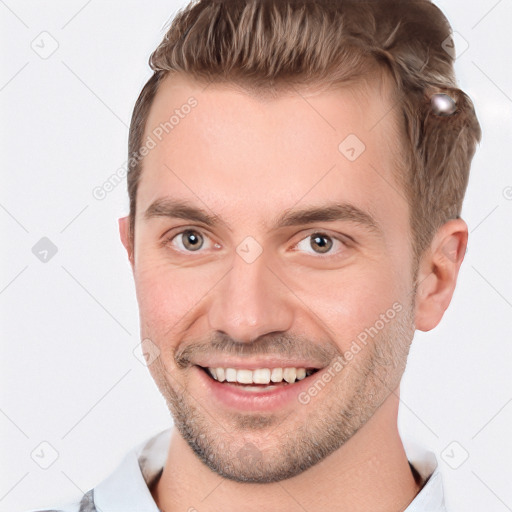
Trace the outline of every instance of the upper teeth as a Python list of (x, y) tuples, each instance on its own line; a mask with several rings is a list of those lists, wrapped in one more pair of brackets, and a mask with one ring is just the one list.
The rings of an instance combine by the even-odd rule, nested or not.
[(253, 370), (247, 369), (221, 368), (206, 368), (213, 378), (221, 382), (225, 381), (230, 382), (236, 382), (244, 384), (269, 384), (271, 381), (275, 383), (282, 382), (283, 378), (287, 383), (292, 383), (296, 380), (301, 380), (314, 371), (303, 368), (275, 368), (271, 369), (267, 368)]

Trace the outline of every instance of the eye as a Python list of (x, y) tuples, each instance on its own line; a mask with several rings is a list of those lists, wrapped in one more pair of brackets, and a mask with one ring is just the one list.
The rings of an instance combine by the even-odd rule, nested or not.
[[(342, 241), (338, 239), (321, 232), (315, 232), (310, 234), (296, 245), (297, 249), (307, 252), (310, 254), (326, 254), (332, 252), (331, 250), (335, 245), (339, 245), (342, 249), (345, 245)], [(311, 249), (314, 252), (310, 252)]]
[(176, 249), (180, 252), (198, 252), (203, 246), (208, 245), (209, 238), (198, 231), (193, 229), (186, 229), (167, 238), (164, 244), (176, 244)]
[[(169, 236), (163, 241), (163, 245), (171, 245), (178, 252), (184, 253), (199, 252), (203, 249), (213, 248), (217, 249), (221, 247), (218, 243), (214, 243), (209, 237), (198, 230), (189, 228), (173, 234)], [(326, 257), (340, 253), (347, 246), (341, 239), (329, 235), (323, 232), (313, 232), (303, 239), (296, 245), (294, 250), (304, 251), (304, 252), (315, 255), (327, 255)], [(337, 246), (339, 251), (331, 250)]]

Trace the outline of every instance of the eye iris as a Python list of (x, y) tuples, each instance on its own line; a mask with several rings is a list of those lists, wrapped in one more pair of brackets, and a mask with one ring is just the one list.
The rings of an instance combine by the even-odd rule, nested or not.
[[(327, 252), (331, 249), (332, 245), (332, 241), (329, 236), (321, 235), (318, 234), (311, 237), (311, 246), (315, 251), (315, 248), (313, 244), (317, 244), (320, 249), (320, 250), (316, 252), (325, 253)], [(324, 242), (327, 241), (327, 243)]]
[(198, 236), (195, 232), (191, 230), (187, 230), (182, 233), (182, 237), (184, 247), (194, 251), (202, 247), (203, 243), (203, 240), (201, 235)]

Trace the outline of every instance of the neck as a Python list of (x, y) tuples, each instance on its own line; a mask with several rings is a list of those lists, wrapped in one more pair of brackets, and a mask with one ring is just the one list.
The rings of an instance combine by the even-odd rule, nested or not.
[(339, 512), (361, 512), (371, 510), (395, 512), (407, 508), (421, 488), (411, 471), (397, 428), (398, 400), (398, 388), (387, 399), (364, 426), (342, 447), (303, 473), (287, 480), (268, 484), (250, 484), (234, 482), (223, 478), (213, 472), (201, 462), (175, 429), (173, 429), (167, 460), (162, 476), (151, 491), (157, 506), (165, 512), (184, 510), (238, 512), (251, 504), (257, 504), (258, 508), (278, 510), (288, 512), (304, 509), (310, 512), (319, 512), (327, 509)]

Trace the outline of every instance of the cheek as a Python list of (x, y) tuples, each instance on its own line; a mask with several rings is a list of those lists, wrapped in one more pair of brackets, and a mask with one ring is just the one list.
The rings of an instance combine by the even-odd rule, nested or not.
[(152, 333), (155, 338), (159, 338), (159, 333), (164, 333), (168, 341), (180, 336), (192, 320), (191, 314), (199, 308), (203, 300), (217, 280), (210, 274), (206, 274), (197, 268), (177, 268), (164, 261), (155, 260), (142, 262), (136, 270), (134, 276), (141, 320), (141, 325)]
[(404, 300), (403, 295), (400, 291), (402, 287), (391, 271), (386, 271), (384, 267), (370, 265), (365, 268), (318, 273), (308, 281), (309, 285), (303, 285), (297, 294), (307, 307), (306, 311), (312, 312), (311, 318), (333, 336), (340, 348), (347, 349), (358, 336), (374, 326), (378, 321), (377, 328), (382, 322), (383, 315), (388, 319), (395, 316), (395, 310), (402, 309)]

